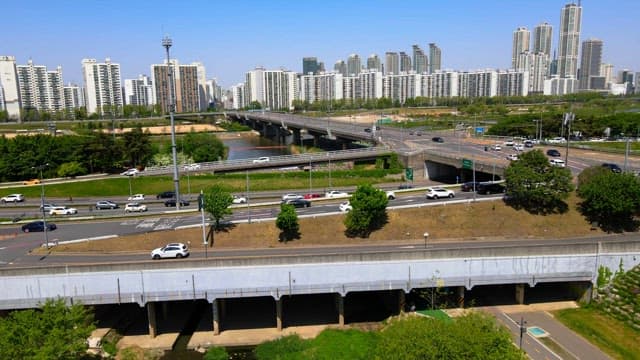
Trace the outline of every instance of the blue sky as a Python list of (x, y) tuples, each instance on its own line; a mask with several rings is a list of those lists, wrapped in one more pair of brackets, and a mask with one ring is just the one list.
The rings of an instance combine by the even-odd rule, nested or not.
[[(88, 58), (103, 60), (107, 57), (120, 64), (123, 79), (150, 73), (150, 64), (161, 63), (166, 56), (160, 40), (167, 34), (174, 40), (170, 55), (182, 63), (201, 62), (205, 65), (208, 78), (216, 77), (221, 85), (228, 87), (244, 80), (244, 73), (260, 65), (272, 70), (281, 68), (301, 72), (303, 56), (316, 56), (331, 70), (336, 61), (355, 53), (364, 59), (373, 52), (384, 58), (385, 51), (404, 51), (410, 54), (413, 43), (427, 49), (431, 41), (441, 46), (443, 68), (459, 70), (490, 68), (506, 68), (510, 67), (512, 32), (521, 25), (531, 29), (545, 20), (554, 26), (553, 47), (557, 47), (560, 10), (568, 2), (563, 0), (413, 1), (333, 1), (241, 1), (183, 1), (89, 0), (29, 1), (7, 0), (3, 5), (3, 22), (0, 45), (0, 55), (14, 55), (18, 64), (25, 64), (29, 59), (52, 70), (58, 65), (62, 65), (64, 81), (82, 84), (81, 59)], [(614, 63), (616, 71), (625, 68), (640, 71), (640, 30), (636, 19), (640, 9), (640, 0), (626, 0), (608, 1), (584, 0), (581, 41), (594, 36), (604, 41), (603, 62)]]

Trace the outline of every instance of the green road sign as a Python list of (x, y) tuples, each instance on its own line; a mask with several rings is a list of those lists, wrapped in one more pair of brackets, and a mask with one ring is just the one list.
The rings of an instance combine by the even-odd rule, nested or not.
[(413, 180), (413, 169), (411, 168), (406, 168), (405, 171), (405, 176), (407, 180)]
[(473, 167), (473, 161), (469, 159), (463, 159), (462, 162), (462, 168), (465, 169), (472, 169)]

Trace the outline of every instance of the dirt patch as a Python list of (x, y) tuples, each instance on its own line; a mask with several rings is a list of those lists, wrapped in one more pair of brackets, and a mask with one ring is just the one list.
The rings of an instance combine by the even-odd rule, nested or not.
[[(323, 216), (299, 219), (301, 238), (285, 243), (279, 241), (279, 231), (273, 221), (255, 222), (248, 224), (237, 224), (230, 228), (215, 233), (213, 249), (298, 247), (311, 246), (328, 246), (394, 243), (424, 243), (424, 232), (429, 232), (428, 242), (433, 243), (460, 241), (475, 241), (509, 239), (520, 239), (524, 242), (532, 239), (581, 237), (593, 235), (602, 236), (601, 230), (592, 230), (591, 226), (576, 210), (576, 199), (572, 197), (569, 201), (570, 211), (564, 214), (543, 215), (531, 215), (523, 210), (515, 210), (499, 201), (470, 203), (455, 205), (443, 205), (388, 211), (388, 223), (381, 229), (372, 233), (369, 238), (350, 238), (345, 235), (344, 215)], [(189, 244), (196, 250), (202, 250), (202, 228), (193, 228), (176, 231), (172, 230), (154, 232), (105, 240), (57, 246), (52, 252), (82, 252), (109, 253), (116, 249), (120, 251), (145, 252), (169, 242), (178, 240)], [(273, 215), (278, 215), (274, 208)]]

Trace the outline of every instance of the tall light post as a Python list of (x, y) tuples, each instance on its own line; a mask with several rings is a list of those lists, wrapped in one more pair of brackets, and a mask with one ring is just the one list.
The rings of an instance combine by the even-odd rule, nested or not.
[(173, 175), (174, 189), (176, 197), (176, 210), (180, 210), (180, 199), (179, 178), (177, 162), (176, 142), (175, 133), (174, 113), (175, 111), (174, 78), (174, 70), (170, 60), (170, 48), (172, 45), (172, 40), (166, 35), (162, 40), (162, 45), (166, 50), (167, 63), (168, 69), (167, 74), (169, 81), (169, 99), (171, 135), (171, 143), (173, 166)]
[(48, 162), (44, 164), (32, 167), (39, 170), (41, 190), (41, 206), (42, 212), (43, 230), (46, 249), (49, 249), (48, 234), (46, 219), (45, 200), (45, 194), (43, 178), (43, 169), (49, 166)]
[(567, 130), (566, 135), (566, 140), (565, 161), (565, 166), (569, 167), (568, 160), (569, 147), (571, 132), (571, 124), (575, 119), (575, 114), (571, 112), (567, 113), (565, 113), (563, 123)]

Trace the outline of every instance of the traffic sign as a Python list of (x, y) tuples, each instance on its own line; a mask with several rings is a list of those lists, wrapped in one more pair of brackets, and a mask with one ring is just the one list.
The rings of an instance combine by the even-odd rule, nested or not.
[(472, 169), (473, 167), (473, 161), (469, 159), (463, 159), (462, 162), (462, 168), (465, 169)]
[(405, 171), (405, 176), (407, 180), (413, 180), (413, 169), (411, 168), (406, 168)]

